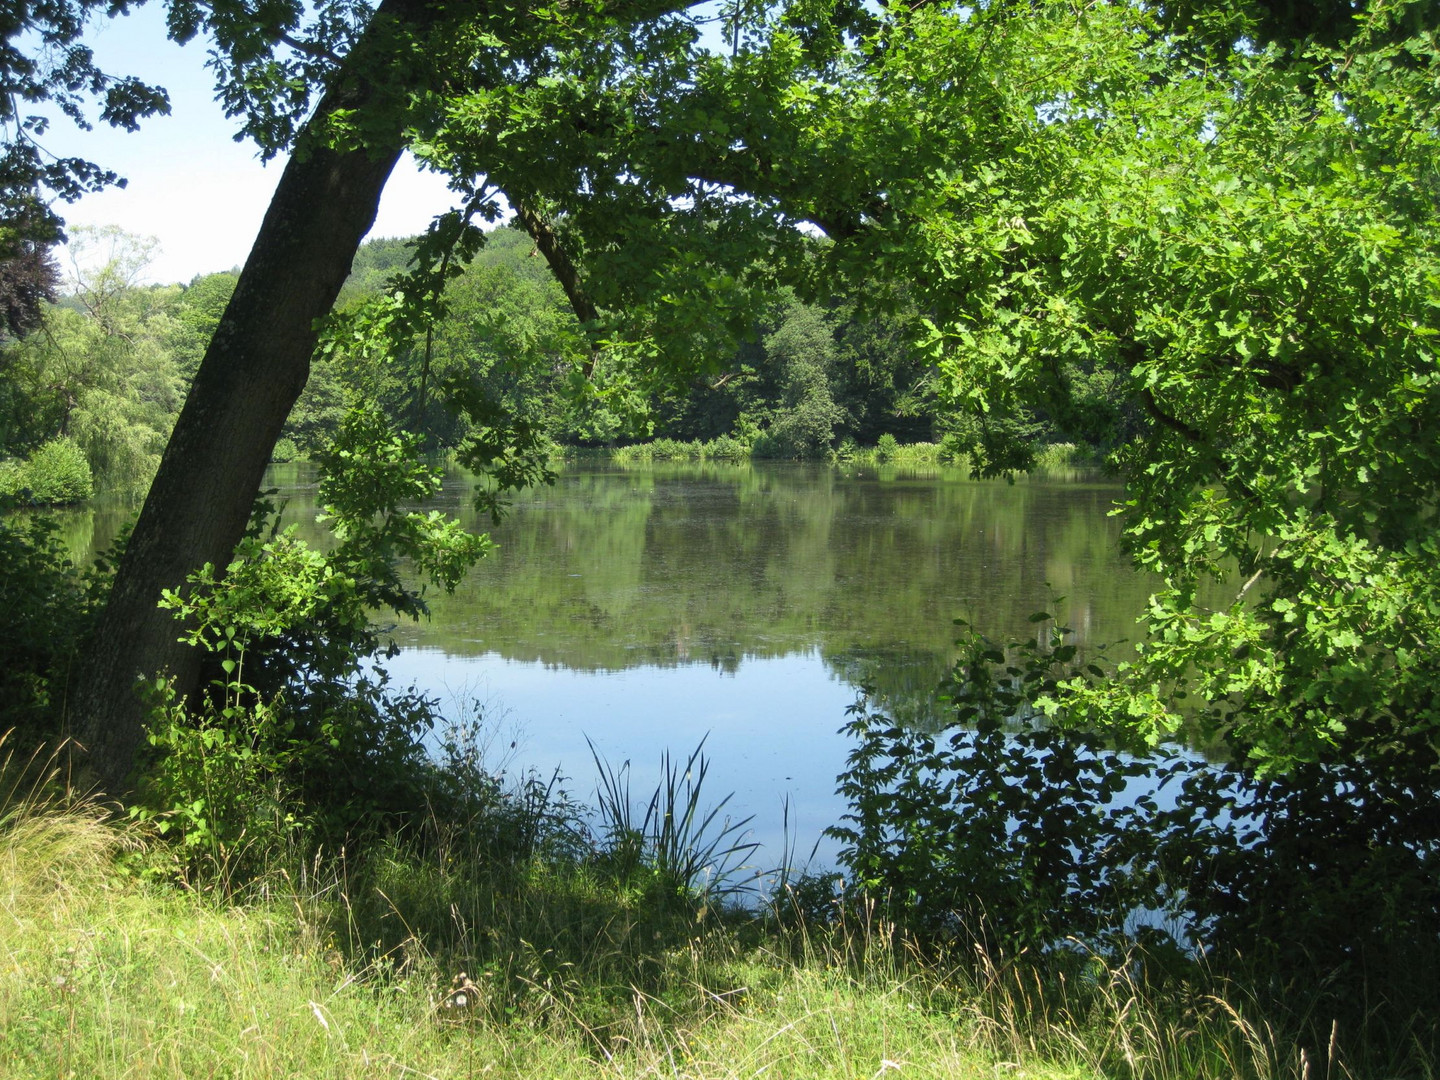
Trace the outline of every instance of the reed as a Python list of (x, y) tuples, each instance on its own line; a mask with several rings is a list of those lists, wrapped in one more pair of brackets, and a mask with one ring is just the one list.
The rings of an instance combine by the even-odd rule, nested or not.
[(733, 881), (734, 874), (759, 845), (747, 839), (750, 816), (735, 821), (723, 814), (729, 793), (707, 809), (702, 802), (709, 766), (702, 740), (681, 765), (667, 750), (661, 756), (660, 779), (639, 813), (632, 795), (630, 762), (616, 768), (599, 755), (587, 738), (599, 779), (597, 811), (604, 842), (604, 861), (624, 880), (646, 871), (657, 876), (666, 888), (709, 902), (730, 898), (747, 885)]

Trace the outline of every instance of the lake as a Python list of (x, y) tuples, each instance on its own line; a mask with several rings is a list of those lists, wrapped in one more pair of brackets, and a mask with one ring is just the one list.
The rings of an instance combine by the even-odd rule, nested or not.
[[(748, 816), (771, 864), (779, 861), (785, 828), (802, 857), (844, 809), (833, 788), (849, 748), (839, 731), (862, 685), (893, 714), (921, 724), (939, 722), (931, 694), (952, 660), (957, 616), (995, 637), (1033, 633), (1032, 612), (1057, 611), (1083, 648), (1130, 638), (1153, 582), (1135, 573), (1119, 551), (1119, 523), (1109, 515), (1121, 488), (1081, 474), (977, 483), (953, 468), (853, 468), (795, 464), (652, 465), (639, 469), (569, 463), (553, 486), (519, 494), (507, 519), (491, 531), (499, 546), (453, 595), (431, 595), (432, 619), (392, 630), (402, 651), (388, 666), (398, 682), (414, 683), (442, 699), (450, 713), (483, 718), (495, 768), (562, 770), (575, 796), (592, 799), (596, 777), (587, 740), (614, 766), (630, 761), (636, 794), (652, 789), (664, 749), (683, 759), (703, 739), (712, 766), (707, 785), (711, 802), (733, 791), (729, 812)], [(291, 518), (317, 541), (314, 472), (305, 465), (286, 465), (271, 471)], [(66, 521), (66, 538), (78, 554), (114, 531), (113, 514), (80, 514)], [(450, 475), (436, 503), (479, 530), (490, 524), (470, 508), (471, 479)]]

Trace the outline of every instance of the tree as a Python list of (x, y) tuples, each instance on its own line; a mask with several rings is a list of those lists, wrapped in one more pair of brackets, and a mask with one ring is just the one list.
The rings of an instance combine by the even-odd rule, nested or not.
[[(435, 327), (432, 387), (442, 386), (447, 380), (464, 379), (511, 414), (528, 417), (556, 439), (569, 435), (565, 388), (572, 375), (582, 369), (591, 349), (560, 288), (543, 265), (529, 269), (515, 257), (525, 258), (510, 234), (487, 240), (486, 249), (446, 290), (444, 316)], [(431, 399), (432, 414), (446, 410)], [(511, 257), (502, 261), (499, 257), (507, 247)], [(459, 441), (452, 432), (447, 440), (451, 445)], [(528, 238), (521, 235), (525, 249), (530, 250)]]
[[(951, 403), (987, 418), (1042, 410), (1050, 424), (1129, 438), (1117, 456), (1128, 482), (1132, 551), (1168, 582), (1152, 609), (1143, 661), (1103, 688), (1072, 687), (1052, 706), (1079, 721), (1115, 724), (1151, 741), (1197, 724), (1267, 770), (1339, 755), (1401, 752), (1429, 762), (1440, 752), (1435, 580), (1440, 389), (1435, 354), (1437, 62), (1433, 6), (1380, 0), (1357, 12), (1345, 4), (1208, 6), (918, 5), (868, 15), (826, 10), (797, 6), (774, 14), (748, 49), (698, 62), (688, 78), (661, 95), (642, 76), (617, 80), (626, 107), (595, 113), (584, 77), (508, 97), (505, 111), (468, 104), (457, 159), (496, 153), (495, 183), (525, 191), (505, 169), (550, 145), (589, 147), (560, 158), (534, 193), (585, 271), (582, 283), (600, 313), (626, 306), (633, 265), (699, 267), (688, 282), (668, 279), (656, 325), (670, 325), (703, 292), (727, 300), (732, 252), (763, 237), (777, 272), (810, 294), (879, 277), (908, 282), (929, 326), (920, 336)], [(1214, 613), (1196, 606), (1199, 579), (1241, 569), (1235, 604)], [(990, 473), (1024, 466), (1026, 457), (991, 423), (980, 446)], [(806, 221), (829, 234), (818, 276), (800, 273), (796, 225)], [(628, 167), (598, 175), (591, 164), (603, 155)], [(697, 114), (707, 117), (709, 138), (690, 134)]]
[[(169, 670), (183, 691), (195, 686), (201, 659), (179, 641), (171, 617), (155, 608), (160, 595), (206, 564), (223, 567), (244, 530), (254, 495), (286, 417), (305, 384), (318, 323), (335, 300), (411, 126), (435, 108), (446, 77), (461, 78), (472, 93), (504, 93), (508, 86), (545, 83), (550, 54), (564, 43), (662, 19), (679, 4), (615, 2), (580, 12), (545, 7), (492, 11), (478, 5), (433, 6), (414, 0), (384, 0), (370, 15), (341, 6), (324, 9), (310, 39), (295, 40), (300, 10), (287, 6), (253, 17), (245, 10), (172, 5), (172, 32), (185, 39), (205, 25), (224, 49), (219, 63), (232, 110), (246, 113), (248, 131), (273, 151), (294, 141), (294, 149), (226, 310), (199, 368), (117, 572), (69, 715), (95, 774), (107, 791), (120, 792), (142, 736), (142, 711), (132, 692), (139, 676)], [(298, 45), (289, 63), (271, 62), (277, 48), (285, 40)], [(301, 126), (312, 85), (324, 87), (309, 119)], [(364, 22), (357, 34), (346, 19)], [(473, 207), (486, 205), (476, 190)]]
[(82, 158), (55, 158), (36, 141), (46, 133), (50, 121), (41, 108), (50, 102), (80, 127), (88, 129), (87, 98), (100, 103), (99, 119), (110, 125), (134, 130), (142, 118), (169, 111), (165, 92), (134, 77), (109, 75), (95, 64), (92, 52), (80, 40), (88, 21), (97, 11), (113, 17), (128, 11), (128, 0), (111, 3), (98, 0), (48, 0), (38, 4), (9, 4), (0, 14), (0, 260), (19, 254), (14, 244), (49, 244), (61, 238), (61, 221), (50, 205), (52, 197), (72, 202), (82, 194), (124, 182), (116, 174)]
[(237, 274), (226, 271), (199, 276), (183, 288), (175, 303), (174, 326), (168, 345), (178, 367), (188, 382), (193, 377), (236, 286)]
[(183, 395), (182, 379), (169, 346), (174, 330), (172, 313), (178, 289), (136, 285), (153, 245), (115, 230), (78, 230), (70, 246), (73, 263), (72, 291), (64, 304), (45, 307), (42, 327), (8, 350), (5, 399), (0, 406), (7, 426), (6, 450), (27, 451), (55, 437), (68, 440), (82, 452), (100, 490), (138, 498), (149, 484)]
[(22, 226), (6, 235), (4, 229), (0, 227), (0, 333), (17, 340), (39, 327), (43, 305), (55, 300), (59, 274), (49, 245), (25, 238), (26, 229)]
[[(1345, 4), (1217, 9), (1128, 7), (904, 5), (876, 13), (862, 5), (797, 3), (737, 24), (731, 56), (696, 49), (696, 27), (673, 1), (497, 10), (386, 0), (375, 10), (329, 8), (302, 34), (297, 10), (171, 8), (179, 37), (206, 26), (219, 43), (228, 102), (266, 148), (295, 147), (251, 257), (200, 368), (116, 581), (73, 714), (105, 783), (118, 791), (141, 727), (127, 691), (138, 674), (168, 668), (190, 686), (195, 668), (153, 600), (203, 562), (224, 566), (285, 416), (304, 383), (318, 318), (331, 306), (399, 148), (406, 143), (450, 174), (466, 210), (433, 230), (415, 279), (420, 296), (438, 297), (453, 246), (474, 248), (473, 217), (494, 215), (502, 192), (552, 269), (591, 339), (585, 376), (619, 394), (648, 392), (715, 366), (726, 336), (754, 326), (763, 290), (788, 281), (806, 299), (877, 275), (909, 281), (930, 329), (921, 335), (956, 399), (984, 411), (1012, 396), (1041, 401), (1062, 421), (1084, 413), (1067, 372), (1113, 373), (1149, 422), (1125, 461), (1136, 486), (1137, 551), (1174, 580), (1173, 619), (1156, 624), (1187, 648), (1148, 654), (1177, 685), (1185, 656), (1242, 678), (1203, 688), (1215, 700), (1233, 694), (1255, 721), (1242, 738), (1278, 762), (1332, 743), (1333, 725), (1368, 689), (1413, 696), (1405, 714), (1378, 725), (1396, 735), (1433, 731), (1424, 702), (1434, 679), (1415, 649), (1430, 632), (1414, 570), (1430, 552), (1431, 453), (1396, 448), (1432, 445), (1427, 274), (1433, 111), (1432, 49), (1407, 27), (1422, 12), (1383, 0), (1338, 47), (1299, 40), (1311, 27), (1333, 32)], [(1228, 554), (1267, 568), (1277, 599), (1321, 604), (1331, 628), (1315, 636), (1282, 607), (1238, 608), (1206, 629), (1187, 617), (1194, 579)], [(1131, 696), (1151, 734), (1175, 727), (1179, 714)], [(807, 257), (806, 224), (832, 240), (817, 268)], [(1355, 497), (1377, 475), (1405, 504)], [(1313, 684), (1339, 694), (1307, 713), (1300, 699)], [(1265, 665), (1251, 665), (1235, 647), (1270, 649)], [(1232, 730), (1238, 714), (1222, 703), (1212, 722)], [(1252, 542), (1265, 533), (1283, 538), (1279, 553)], [(1349, 583), (1321, 598), (1307, 582)], [(1380, 406), (1379, 424), (1353, 420)], [(1328, 574), (1305, 576), (1321, 555)]]
[(120, 15), (129, 7), (125, 2), (102, 5), (94, 0), (51, 0), (38, 4), (13, 4), (0, 11), (0, 337), (20, 338), (38, 328), (43, 304), (54, 300), (59, 275), (49, 248), (63, 237), (60, 218), (51, 207), (52, 200), (72, 201), (82, 194), (124, 182), (112, 172), (80, 158), (57, 158), (46, 153), (38, 141), (50, 124), (40, 107), (49, 102), (84, 129), (90, 127), (85, 108), (87, 98), (98, 99), (103, 122), (133, 130), (141, 118), (169, 110), (164, 92), (133, 77), (113, 77), (96, 66), (91, 51), (79, 41), (88, 20), (97, 9)]
[(763, 340), (767, 356), (779, 369), (781, 396), (762, 447), (776, 456), (813, 457), (829, 449), (837, 426), (845, 420), (844, 410), (835, 402), (832, 385), (836, 363), (833, 329), (818, 309), (793, 304), (785, 311), (777, 328)]
[[(884, 60), (886, 94), (860, 95), (845, 129), (851, 147), (896, 203), (909, 200), (874, 261), (851, 272), (902, 274), (916, 283), (931, 320), (929, 348), (956, 399), (985, 414), (1037, 402), (1061, 419), (1083, 424), (1089, 411), (1073, 372), (1103, 373), (1144, 427), (1117, 455), (1128, 484), (1129, 543), (1139, 563), (1165, 578), (1147, 616), (1149, 636), (1139, 661), (1102, 686), (1073, 682), (1050, 702), (1057, 716), (1115, 725), (1149, 741), (1199, 727), (1263, 770), (1357, 755), (1432, 765), (1440, 748), (1436, 578), (1440, 369), (1437, 365), (1437, 57), (1428, 7), (1377, 2), (1334, 45), (1307, 40), (1217, 51), (1204, 41), (1172, 34), (1141, 7), (1091, 9), (1081, 36), (1063, 11), (1002, 23), (925, 8)], [(1210, 612), (1197, 602), (1198, 581), (1231, 573), (1240, 570), (1233, 605)], [(942, 136), (900, 145), (892, 132), (919, 117)], [(928, 89), (940, 81), (964, 88), (945, 102)]]
[[(141, 707), (133, 692), (138, 677), (170, 670), (184, 692), (196, 686), (201, 658), (178, 641), (173, 619), (156, 607), (164, 589), (177, 586), (202, 565), (224, 566), (244, 529), (261, 476), (286, 416), (304, 384), (316, 338), (315, 323), (334, 301), (361, 238), (373, 221), (381, 189), (400, 153), (400, 133), (353, 147), (330, 145), (325, 127), (363, 105), (386, 102), (388, 88), (371, 81), (364, 73), (391, 70), (407, 36), (397, 33), (397, 23), (409, 15), (423, 28), (425, 20), (417, 5), (387, 1), (377, 9), (368, 34), (341, 64), (280, 180), (254, 246), (196, 375), (120, 564), (97, 629), (87, 668), (72, 700), (71, 721), (98, 779), (109, 792), (121, 792), (143, 732)], [(284, 120), (264, 108), (257, 110), (271, 131)], [(251, 35), (265, 40), (263, 27), (254, 26)]]

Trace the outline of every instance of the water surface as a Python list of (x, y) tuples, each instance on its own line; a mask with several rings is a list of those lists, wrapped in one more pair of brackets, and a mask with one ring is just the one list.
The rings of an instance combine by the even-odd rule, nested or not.
[[(1134, 573), (1119, 551), (1119, 524), (1109, 514), (1121, 490), (1110, 482), (1074, 477), (975, 482), (956, 469), (848, 469), (811, 465), (659, 465), (633, 470), (590, 465), (567, 466), (553, 487), (522, 493), (493, 535), (499, 546), (453, 595), (431, 595), (431, 619), (393, 628), (402, 652), (390, 665), (393, 675), (438, 695), (453, 712), (481, 713), (510, 768), (563, 769), (581, 798), (593, 795), (595, 775), (586, 738), (613, 764), (631, 761), (637, 793), (654, 782), (663, 749), (682, 757), (706, 737), (714, 798), (733, 790), (736, 813), (756, 815), (756, 835), (779, 857), (782, 806), (788, 802), (793, 839), (804, 851), (844, 809), (832, 792), (849, 746), (837, 733), (863, 685), (892, 712), (915, 722), (938, 722), (932, 692), (953, 659), (954, 619), (964, 618), (995, 638), (1035, 632), (1027, 617), (1041, 609), (1061, 614), (1083, 648), (1132, 637), (1152, 582)], [(292, 518), (318, 543), (313, 472), (304, 466), (280, 466), (271, 473)], [(471, 479), (449, 476), (436, 504), (483, 531), (491, 523), (470, 508)], [(86, 546), (115, 526), (93, 518), (68, 525), (71, 545)]]

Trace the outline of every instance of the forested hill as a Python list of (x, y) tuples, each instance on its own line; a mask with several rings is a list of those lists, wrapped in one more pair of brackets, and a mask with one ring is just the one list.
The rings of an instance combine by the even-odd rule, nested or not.
[[(428, 333), (417, 332), (397, 354), (356, 356), (342, 348), (322, 349), (275, 454), (281, 460), (305, 455), (323, 446), (348, 408), (360, 400), (377, 400), (400, 427), (420, 433), (435, 449), (458, 443), (467, 424), (448, 406), (445, 388), (464, 384), (562, 446), (606, 446), (657, 438), (728, 441), (736, 453), (783, 458), (819, 458), (850, 443), (869, 447), (887, 433), (902, 442), (951, 440), (959, 447), (983, 436), (968, 419), (941, 408), (927, 361), (912, 348), (921, 314), (897, 291), (810, 303), (784, 288), (758, 300), (756, 320), (739, 341), (719, 326), (708, 333), (708, 352), (690, 379), (657, 383), (618, 363), (594, 370), (590, 343), (545, 262), (525, 233), (501, 226), (447, 288), (444, 314)], [(237, 280), (231, 271), (199, 276), (186, 285), (136, 286), (147, 255), (145, 243), (112, 231), (102, 235), (111, 256), (44, 309), (40, 327), (22, 338), (0, 342), (0, 490), (30, 490), (36, 501), (71, 502), (98, 491), (137, 495), (146, 489), (204, 347)], [(411, 260), (413, 240), (380, 238), (361, 247), (336, 309), (352, 316), (386, 293)], [(1063, 437), (1041, 414), (990, 418), (1004, 433), (1042, 442)], [(1125, 435), (1121, 417), (1091, 440), (1101, 444)]]

